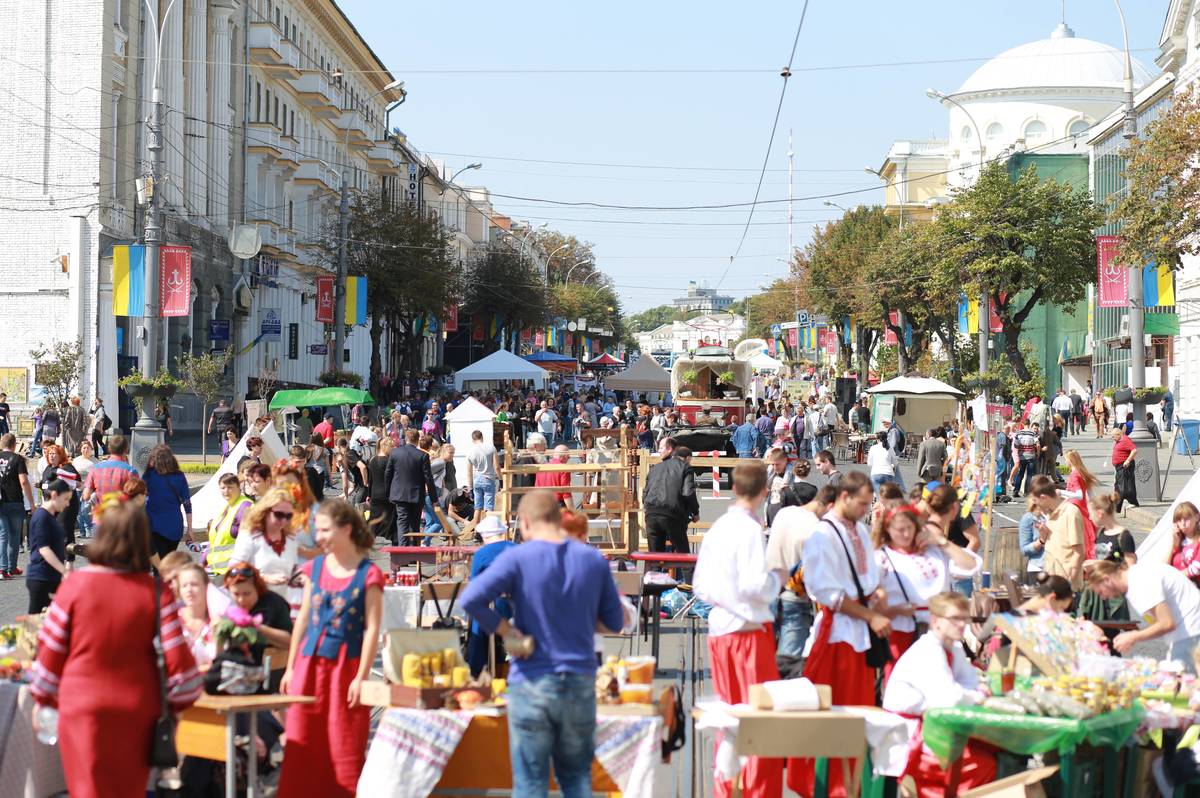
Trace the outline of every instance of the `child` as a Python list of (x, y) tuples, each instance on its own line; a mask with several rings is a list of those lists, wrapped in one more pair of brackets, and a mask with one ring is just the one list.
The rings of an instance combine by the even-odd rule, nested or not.
[[(905, 776), (914, 779), (920, 798), (935, 798), (945, 794), (949, 776), (924, 744), (920, 720), (926, 709), (977, 704), (986, 696), (980, 689), (979, 674), (966, 658), (961, 642), (970, 619), (968, 599), (957, 592), (943, 592), (929, 599), (930, 630), (915, 642), (897, 661), (883, 694), (883, 708), (916, 721)], [(995, 756), (980, 743), (968, 742), (962, 754), (962, 770), (959, 788), (964, 790), (990, 783), (996, 774)]]
[(364, 763), (369, 731), (369, 709), (358, 701), (361, 687), (375, 657), (382, 616), (383, 574), (366, 556), (374, 541), (360, 512), (341, 499), (326, 500), (317, 511), (317, 545), (324, 553), (304, 567), (306, 581), (302, 603), (292, 637), (287, 668), (280, 687), (283, 693), (316, 697), (314, 704), (292, 706), (288, 711), (286, 729), (287, 743), (278, 796), (354, 796)]

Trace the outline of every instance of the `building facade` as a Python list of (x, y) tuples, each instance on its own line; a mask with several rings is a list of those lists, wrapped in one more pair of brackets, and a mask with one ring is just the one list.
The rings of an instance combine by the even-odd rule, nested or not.
[(689, 312), (698, 312), (708, 314), (720, 312), (729, 307), (733, 302), (733, 297), (718, 294), (716, 289), (699, 286), (695, 281), (689, 281), (686, 295), (673, 300), (673, 305), (678, 311)]
[(639, 349), (641, 353), (650, 355), (661, 363), (667, 364), (673, 360), (674, 356), (694, 350), (703, 344), (714, 344), (732, 348), (745, 336), (746, 322), (743, 316), (727, 313), (706, 314), (686, 321), (674, 321), (637, 335)]

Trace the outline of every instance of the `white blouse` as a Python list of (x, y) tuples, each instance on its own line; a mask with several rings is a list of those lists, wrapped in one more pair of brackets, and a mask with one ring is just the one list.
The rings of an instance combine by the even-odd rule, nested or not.
[(892, 628), (897, 631), (910, 632), (916, 630), (916, 621), (929, 622), (928, 600), (936, 594), (949, 591), (952, 579), (963, 579), (971, 577), (978, 572), (982, 564), (981, 556), (965, 548), (975, 561), (975, 566), (967, 571), (959, 567), (940, 549), (929, 545), (924, 551), (911, 554), (889, 547), (875, 551), (875, 560), (880, 572), (880, 580), (886, 591), (889, 605), (912, 603), (918, 608), (917, 616), (898, 616), (892, 619)]
[[(247, 562), (255, 566), (263, 577), (274, 575), (284, 576), (285, 580), (290, 579), (298, 562), (297, 542), (295, 536), (287, 536), (282, 553), (278, 555), (261, 533), (243, 530), (236, 540), (230, 563)], [(287, 596), (286, 580), (283, 585), (270, 585), (272, 591)]]

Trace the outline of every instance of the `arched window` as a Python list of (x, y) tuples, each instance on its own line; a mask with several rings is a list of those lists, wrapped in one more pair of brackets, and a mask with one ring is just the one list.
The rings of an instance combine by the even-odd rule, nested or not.
[(961, 139), (965, 142), (969, 142), (972, 140), (973, 132), (971, 126), (967, 125), (964, 125), (961, 131)]
[(1027, 146), (1043, 142), (1047, 140), (1049, 136), (1049, 130), (1045, 123), (1039, 120), (1033, 120), (1026, 125), (1024, 133), (1025, 141)]
[(1084, 119), (1080, 119), (1071, 123), (1068, 129), (1069, 136), (1079, 136), (1084, 134), (1091, 128), (1091, 123)]
[(995, 144), (1002, 140), (1004, 133), (1004, 128), (999, 122), (992, 122), (987, 128), (985, 133), (987, 142), (990, 144)]

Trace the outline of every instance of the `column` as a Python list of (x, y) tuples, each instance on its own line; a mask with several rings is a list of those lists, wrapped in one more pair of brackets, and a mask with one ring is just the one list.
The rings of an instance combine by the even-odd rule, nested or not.
[(209, 127), (209, 177), (211, 181), (208, 190), (213, 199), (211, 217), (227, 225), (229, 204), (232, 200), (230, 182), (230, 132), (233, 122), (233, 113), (230, 107), (232, 30), (231, 19), (234, 9), (233, 5), (219, 2), (212, 5), (212, 71), (209, 83), (209, 96), (212, 104), (207, 118), (213, 123)]
[[(186, 178), (185, 169), (183, 126), (185, 111), (183, 69), (184, 52), (183, 43), (183, 9), (177, 4), (160, 21), (162, 28), (162, 59), (160, 69), (163, 102), (165, 103), (164, 150), (166, 182), (163, 195), (167, 205), (178, 210), (184, 210), (183, 184)], [(160, 5), (164, 13), (170, 5), (164, 3)]]
[(195, 214), (206, 215), (207, 153), (206, 124), (208, 54), (207, 45), (207, 0), (188, 0), (186, 26), (187, 40), (185, 72), (187, 80), (187, 112), (186, 129), (188, 133), (185, 145), (187, 156), (187, 207)]

